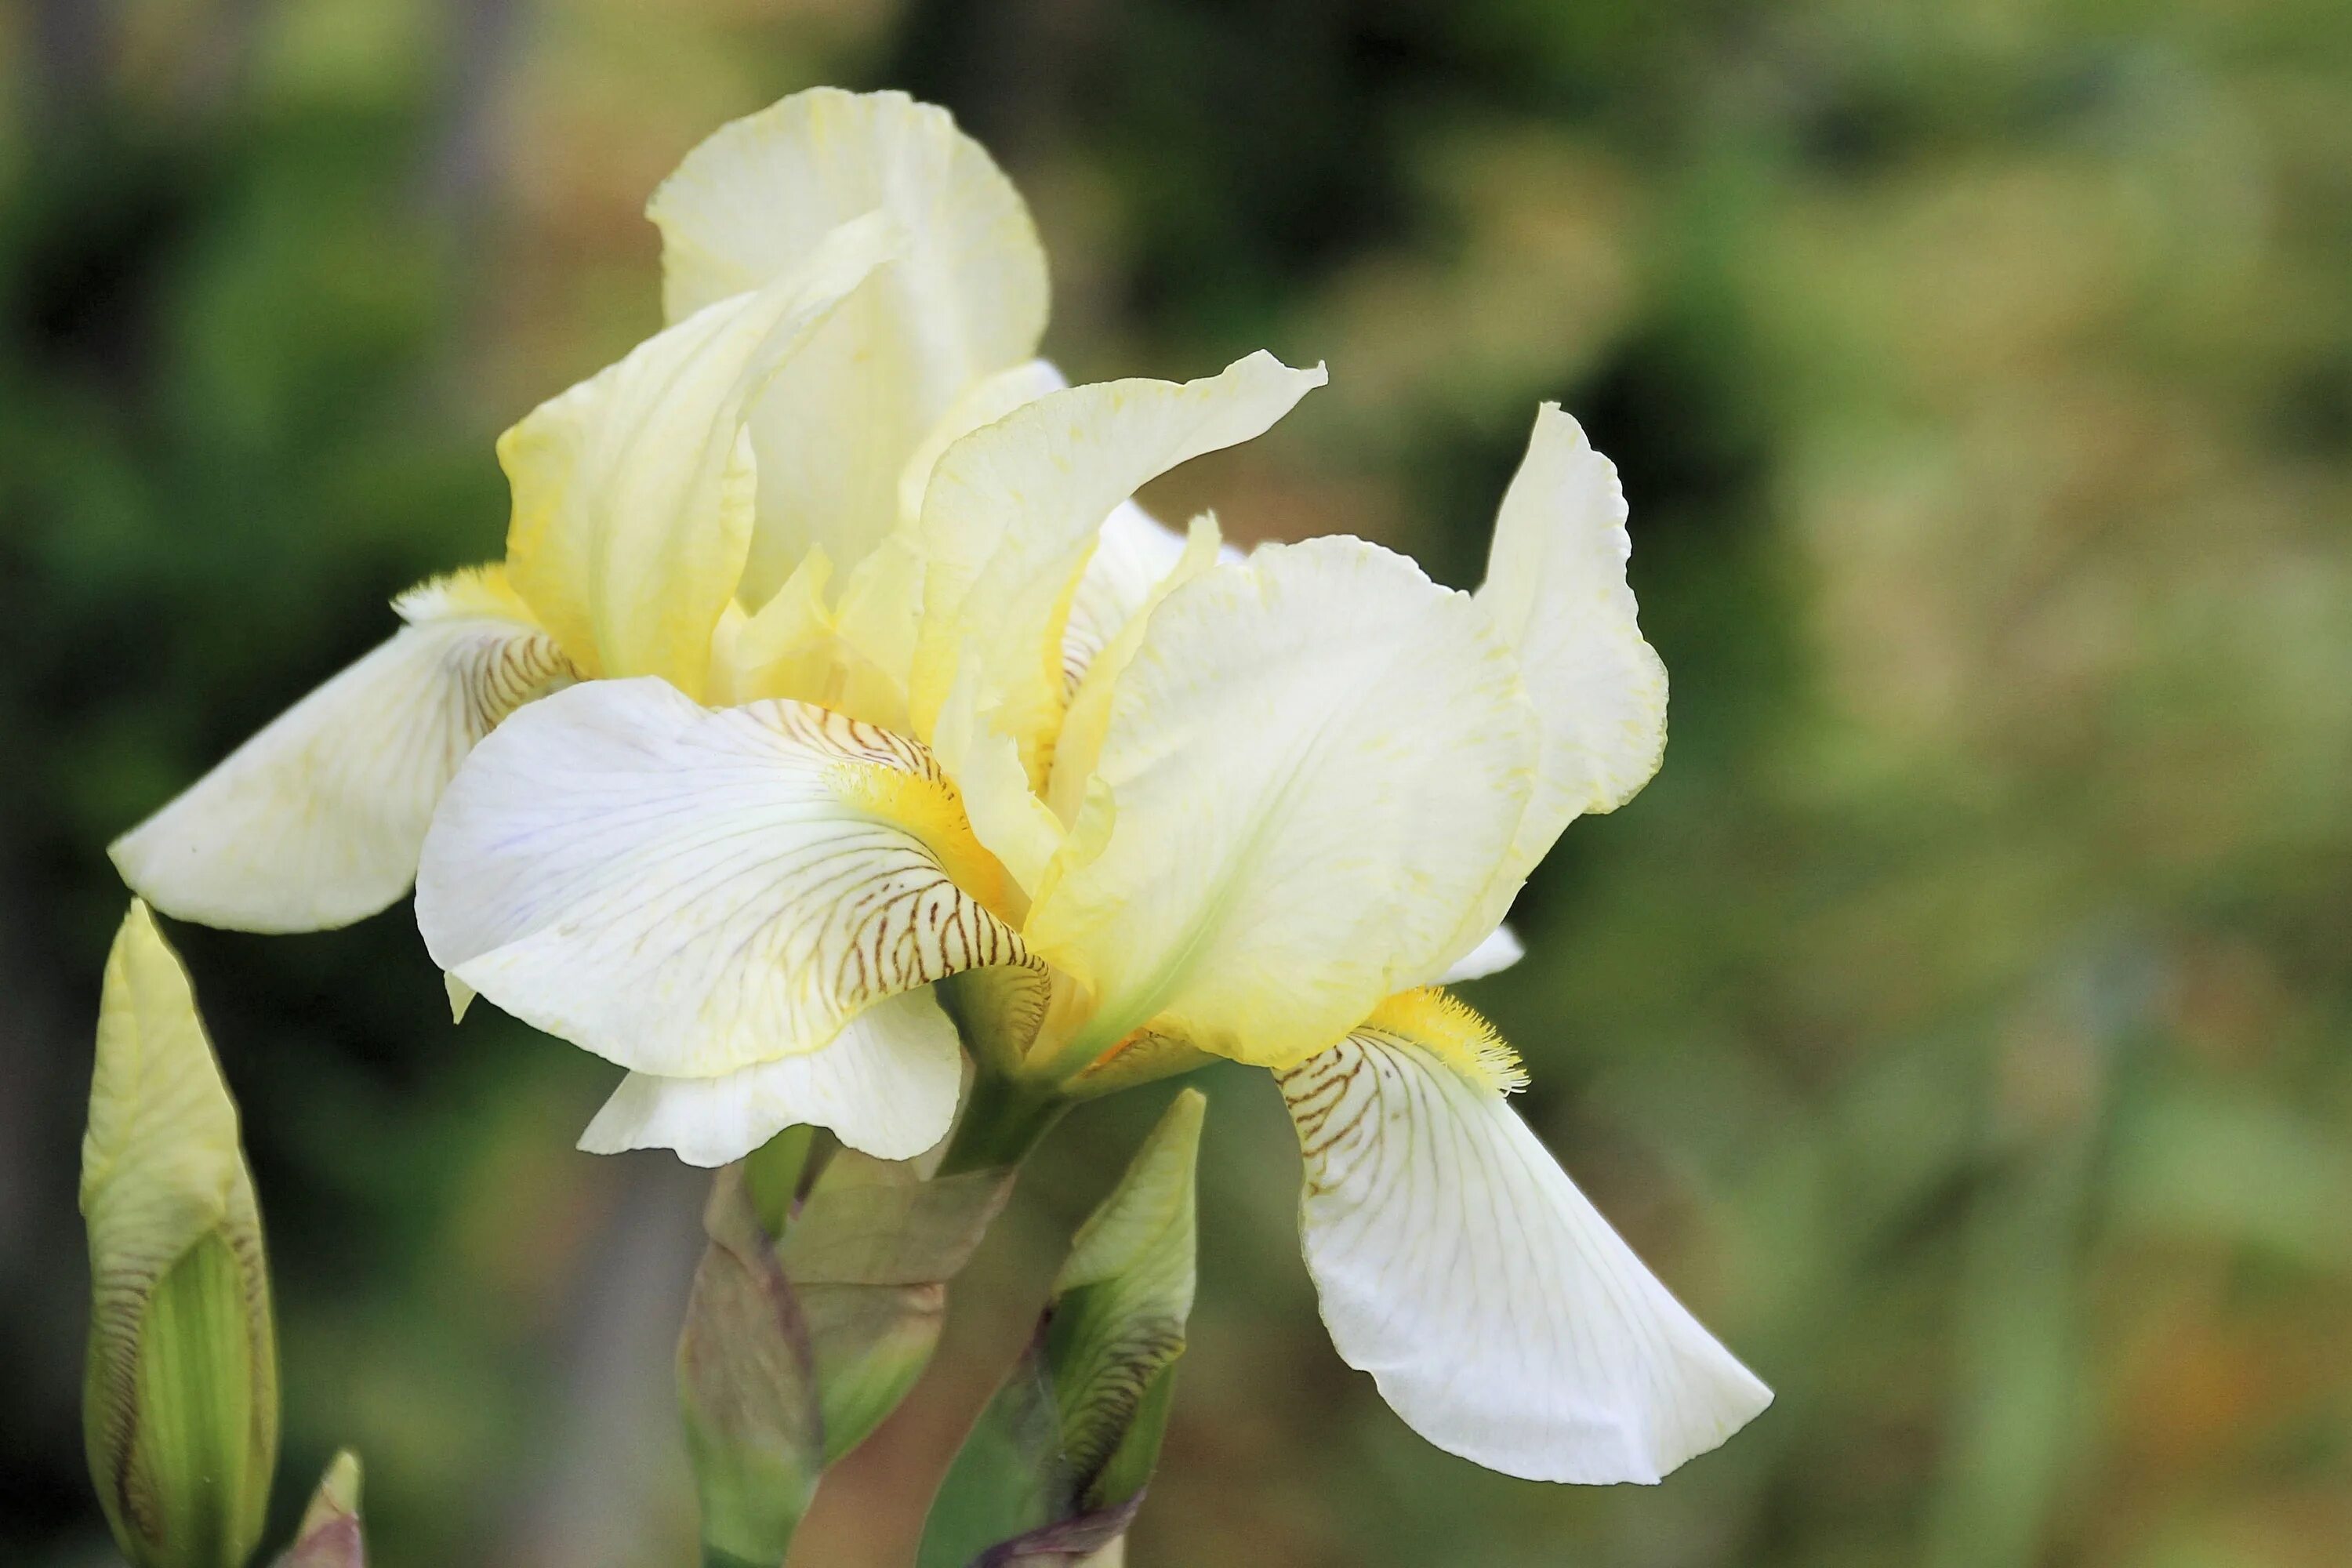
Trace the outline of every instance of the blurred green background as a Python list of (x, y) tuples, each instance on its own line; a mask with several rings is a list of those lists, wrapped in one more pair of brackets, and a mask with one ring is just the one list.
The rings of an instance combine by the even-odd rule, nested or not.
[[(1644, 623), (1675, 679), (1666, 770), (1629, 809), (1575, 826), (1519, 903), (1530, 959), (1470, 991), (1529, 1058), (1528, 1117), (1664, 1279), (1780, 1392), (1749, 1432), (1654, 1489), (1565, 1489), (1499, 1479), (1421, 1445), (1323, 1341), (1294, 1239), (1296, 1152), (1263, 1075), (1210, 1072), (1202, 1298), (1164, 1467), (1135, 1538), (1137, 1565), (2305, 1565), (2352, 1563), (2352, 20), (2337, 0), (21, 0), (0, 11), (0, 1557), (44, 1566), (110, 1560), (79, 1452), (83, 1272), (72, 1187), (100, 959), (123, 902), (102, 846), (393, 625), (384, 600), (426, 573), (496, 554), (506, 512), (494, 434), (657, 323), (657, 247), (640, 205), (680, 153), (718, 123), (809, 83), (903, 87), (952, 107), (1028, 194), (1056, 268), (1051, 351), (1075, 376), (1202, 374), (1259, 345), (1334, 378), (1265, 441), (1181, 471), (1145, 498), (1168, 517), (1210, 503), (1238, 539), (1363, 532), (1466, 584), (1538, 399), (1560, 397), (1624, 471)], [(661, 1155), (598, 1160), (571, 1151), (612, 1070), (482, 1009), (455, 1031), (405, 907), (341, 933), (267, 940), (175, 927), (240, 1097), (274, 1249), (289, 1405), (278, 1510), (289, 1521), (334, 1445), (361, 1448), (380, 1562), (582, 1567), (688, 1562), (693, 1532), (668, 1385), (701, 1181)], [(903, 1563), (933, 1478), (1025, 1328), (1069, 1227), (1104, 1190), (1165, 1089), (1094, 1107), (1058, 1131), (961, 1291), (950, 1344), (915, 1400), (832, 1480), (796, 1563)]]

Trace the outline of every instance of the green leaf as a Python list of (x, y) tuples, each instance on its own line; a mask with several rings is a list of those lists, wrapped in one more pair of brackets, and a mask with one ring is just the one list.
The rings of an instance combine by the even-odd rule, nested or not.
[(274, 1568), (365, 1568), (366, 1557), (359, 1504), (361, 1471), (356, 1455), (343, 1449), (331, 1461), (300, 1521), (293, 1544), (277, 1561)]
[(196, 1009), (190, 979), (142, 903), (133, 901), (109, 957), (101, 1002), (80, 1195), (91, 1250), (92, 1310), (83, 1401), (86, 1453), (102, 1506), (122, 1552), (138, 1568), (236, 1568), (248, 1559), (262, 1531), (278, 1439), (275, 1339), (257, 1205), (239, 1145), (237, 1114)]
[[(707, 1563), (780, 1563), (824, 1468), (856, 1446), (900, 1402), (929, 1362), (944, 1321), (946, 1284), (965, 1264), (1008, 1193), (1013, 1172), (1001, 1167), (922, 1181), (911, 1166), (837, 1151), (796, 1204), (782, 1165), (804, 1159), (804, 1149), (719, 1172), (705, 1217), (710, 1243), (697, 1275), (677, 1357), (681, 1405), (701, 1501)], [(772, 1239), (768, 1225), (783, 1217), (782, 1238)]]
[(1157, 1460), (1195, 1287), (1195, 1157), (1206, 1100), (1195, 1089), (1180, 1093), (1138, 1152), (1118, 1186), (1078, 1231), (1031, 1345), (982, 1415), (934, 1501), (919, 1560), (921, 1568), (1114, 1562)]
[(1990, 1568), (2041, 1559), (2071, 1469), (2078, 1461), (2084, 1428), (2084, 1241), (2101, 1157), (2102, 1124), (2096, 1116), (2046, 1130), (1987, 1180), (1965, 1224), (1965, 1266), (1950, 1303), (1958, 1318), (1955, 1345), (1958, 1391), (1948, 1404), (1939, 1484), (1930, 1500), (1921, 1561), (1934, 1568)]
[(761, 1226), (771, 1237), (782, 1235), (808, 1184), (813, 1165), (820, 1165), (830, 1140), (820, 1145), (817, 1129), (804, 1124), (786, 1128), (743, 1161), (744, 1178)]

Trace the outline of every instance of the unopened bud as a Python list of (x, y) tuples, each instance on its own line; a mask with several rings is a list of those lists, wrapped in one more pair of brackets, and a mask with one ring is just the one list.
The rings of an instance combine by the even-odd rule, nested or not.
[(137, 1568), (242, 1568), (260, 1538), (277, 1451), (278, 1410), (275, 1343), (258, 1210), (239, 1143), (237, 1116), (195, 1006), (189, 977), (142, 902), (132, 902), (106, 965), (80, 1192), (91, 1252), (92, 1307), (84, 1398), (85, 1443), (93, 1479), (120, 1548)]
[(292, 1546), (278, 1559), (274, 1568), (365, 1568), (366, 1559), (360, 1511), (361, 1468), (355, 1454), (344, 1449), (332, 1459), (300, 1521)]
[(1035, 1338), (977, 1422), (933, 1503), (918, 1558), (919, 1568), (961, 1568), (969, 1563), (1041, 1568), (1049, 1563), (1112, 1568), (1124, 1560), (1123, 1542), (1155, 1467), (1171, 1405), (1176, 1362), (1182, 1352), (1195, 1281), (1195, 1172), (1205, 1100), (1196, 1089), (1178, 1094), (1117, 1185), (1076, 1236)]

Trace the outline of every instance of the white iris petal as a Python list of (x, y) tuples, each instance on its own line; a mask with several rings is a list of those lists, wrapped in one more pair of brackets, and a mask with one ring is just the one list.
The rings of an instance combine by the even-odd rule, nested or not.
[(1301, 1237), (1334, 1344), (1348, 1363), (1371, 1373), (1386, 1401), (1424, 1438), (1489, 1468), (1528, 1479), (1586, 1483), (1654, 1482), (1689, 1458), (1717, 1446), (1770, 1403), (1770, 1392), (1701, 1327), (1626, 1247), (1496, 1091), (1418, 1042), (1367, 1028), (1282, 1078), (1306, 1162)]

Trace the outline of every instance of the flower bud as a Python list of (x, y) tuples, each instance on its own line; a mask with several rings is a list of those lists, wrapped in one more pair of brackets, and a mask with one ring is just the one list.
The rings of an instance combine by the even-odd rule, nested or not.
[(92, 1307), (84, 1394), (85, 1447), (93, 1479), (120, 1549), (137, 1568), (241, 1568), (260, 1538), (277, 1451), (278, 1410), (275, 1343), (259, 1217), (239, 1142), (237, 1115), (197, 1012), (188, 975), (142, 902), (132, 902), (106, 967), (79, 1194), (90, 1246)]
[(1076, 1236), (1032, 1344), (978, 1420), (933, 1503), (918, 1559), (919, 1568), (960, 1568), (963, 1564), (1116, 1563), (1157, 1461), (1195, 1284), (1195, 1168), (1206, 1100), (1194, 1089), (1177, 1095), (1116, 1186)]
[(329, 1466), (299, 1525), (293, 1544), (277, 1561), (274, 1568), (365, 1568), (366, 1557), (360, 1510), (361, 1468), (356, 1456), (348, 1449), (339, 1452)]

